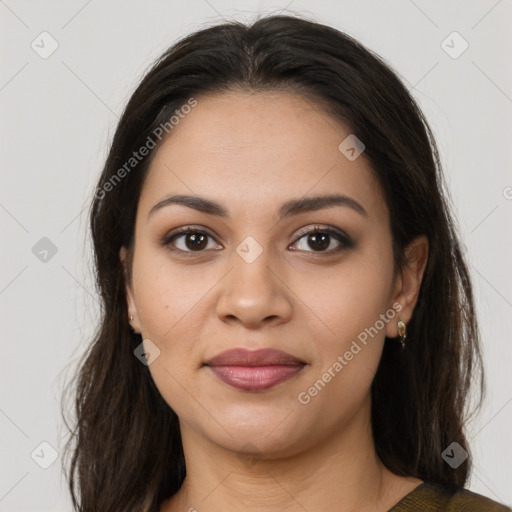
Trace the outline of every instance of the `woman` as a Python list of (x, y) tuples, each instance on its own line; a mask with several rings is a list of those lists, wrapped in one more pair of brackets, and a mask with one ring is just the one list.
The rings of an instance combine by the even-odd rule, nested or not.
[(435, 142), (424, 117), (402, 83), (383, 61), (356, 41), (330, 27), (295, 17), (271, 16), (251, 24), (227, 23), (196, 32), (173, 46), (155, 63), (131, 98), (120, 121), (91, 207), (91, 225), (98, 285), (103, 303), (102, 321), (78, 375), (73, 455), (68, 479), (76, 510), (213, 511), (222, 510), (311, 511), (511, 510), (465, 489), (471, 461), (464, 429), (470, 381), (481, 375), (479, 339), (470, 279), (449, 208)]

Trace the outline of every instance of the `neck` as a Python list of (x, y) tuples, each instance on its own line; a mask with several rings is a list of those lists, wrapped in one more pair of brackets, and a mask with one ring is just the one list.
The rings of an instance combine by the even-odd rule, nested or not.
[(370, 406), (369, 402), (341, 432), (333, 432), (328, 439), (305, 450), (286, 457), (270, 459), (263, 454), (252, 458), (218, 446), (185, 426), (181, 426), (187, 471), (187, 475), (180, 491), (161, 507), (161, 512), (205, 510), (211, 512), (249, 510), (256, 512), (336, 510), (342, 512), (387, 511), (398, 499), (412, 488), (397, 483), (396, 476), (387, 470), (375, 453), (370, 420)]

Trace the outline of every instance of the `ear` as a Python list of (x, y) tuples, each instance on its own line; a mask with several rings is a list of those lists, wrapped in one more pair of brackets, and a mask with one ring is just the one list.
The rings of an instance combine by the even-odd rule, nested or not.
[(428, 259), (428, 238), (424, 235), (420, 235), (414, 239), (405, 249), (406, 262), (403, 268), (395, 278), (392, 304), (399, 303), (402, 307), (397, 316), (397, 321), (387, 323), (386, 328), (386, 336), (391, 338), (398, 337), (398, 332), (397, 323), (399, 318), (407, 324), (411, 319), (419, 294), (423, 276)]
[[(128, 250), (123, 246), (122, 246), (119, 253), (119, 256), (123, 266), (124, 271), (125, 283), (125, 288), (127, 303), (128, 317), (128, 321), (136, 333), (140, 333), (139, 321), (138, 318), (136, 305), (133, 291), (132, 280), (127, 267), (127, 262)], [(133, 316), (133, 320), (129, 319)]]

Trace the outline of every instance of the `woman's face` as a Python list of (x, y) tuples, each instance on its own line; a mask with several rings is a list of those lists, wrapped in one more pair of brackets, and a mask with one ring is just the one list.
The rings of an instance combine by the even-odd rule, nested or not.
[[(370, 386), (380, 359), (385, 336), (397, 337), (397, 319), (409, 320), (413, 305), (408, 305), (401, 275), (394, 277), (392, 247), (388, 209), (363, 152), (360, 157), (349, 130), (318, 107), (297, 95), (282, 92), (240, 93), (198, 97), (196, 106), (183, 116), (155, 155), (142, 191), (137, 212), (131, 286), (127, 287), (129, 312), (149, 354), (149, 370), (163, 398), (179, 417), (183, 436), (193, 433), (236, 452), (249, 442), (254, 449), (271, 457), (296, 453), (342, 431), (369, 411)], [(248, 359), (225, 359), (205, 365), (221, 352), (237, 348), (252, 351), (269, 348), (288, 353), (289, 359), (257, 359), (247, 368)], [(179, 195), (216, 203), (214, 214), (166, 199)], [(179, 234), (171, 239), (177, 229), (188, 227), (201, 233)], [(330, 202), (309, 200), (329, 196), (342, 197)], [(317, 228), (317, 235), (307, 235)]]

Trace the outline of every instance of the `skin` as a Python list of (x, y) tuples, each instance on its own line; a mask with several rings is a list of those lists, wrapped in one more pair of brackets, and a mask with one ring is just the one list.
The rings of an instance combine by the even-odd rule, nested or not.
[[(415, 239), (407, 252), (409, 264), (395, 276), (388, 208), (364, 154), (351, 162), (337, 148), (351, 130), (299, 95), (282, 91), (258, 93), (236, 92), (197, 97), (198, 104), (174, 129), (156, 153), (142, 191), (137, 212), (133, 263), (126, 289), (132, 327), (161, 351), (148, 368), (161, 394), (179, 417), (188, 474), (180, 491), (161, 506), (161, 512), (196, 510), (237, 511), (386, 511), (422, 481), (392, 474), (376, 456), (371, 429), (370, 387), (381, 357), (385, 336), (397, 338), (397, 319), (409, 322), (416, 303), (428, 255), (428, 244), (424, 235)], [(278, 348), (308, 363), (299, 374), (262, 393), (236, 390), (213, 375), (203, 362), (228, 348)], [(307, 390), (347, 351), (360, 333), (376, 323), (395, 303), (402, 308), (306, 405), (298, 402), (298, 394)], [(278, 220), (278, 208), (287, 200), (336, 193), (348, 195), (365, 207), (367, 217), (346, 206), (335, 206)], [(147, 216), (153, 206), (170, 194), (189, 194), (210, 198), (229, 210), (230, 218), (206, 214), (182, 205), (169, 205)], [(320, 251), (298, 230), (329, 226), (343, 230), (356, 244), (333, 253), (341, 244), (333, 236)], [(190, 225), (211, 235), (199, 253), (184, 234), (170, 245), (193, 255), (189, 258), (171, 252), (160, 240), (177, 228)], [(263, 251), (249, 264), (235, 250), (248, 235), (255, 239)], [(121, 249), (120, 258), (126, 262), (126, 248)]]

